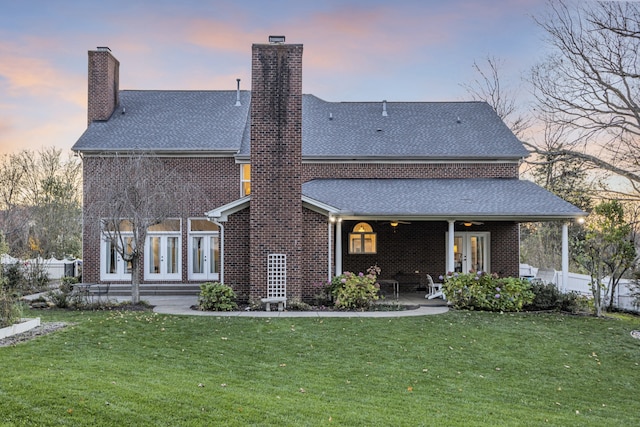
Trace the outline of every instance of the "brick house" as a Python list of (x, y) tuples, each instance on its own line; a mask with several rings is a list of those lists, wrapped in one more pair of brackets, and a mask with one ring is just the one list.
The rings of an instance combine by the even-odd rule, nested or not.
[[(381, 278), (409, 276), (422, 284), (427, 274), (436, 277), (448, 271), (483, 270), (510, 277), (519, 275), (519, 223), (529, 221), (574, 220), (585, 213), (529, 181), (519, 180), (519, 165), (529, 152), (485, 102), (330, 102), (302, 93), (302, 45), (281, 43), (253, 44), (251, 91), (239, 90), (219, 91), (153, 91), (119, 90), (119, 63), (106, 47), (89, 52), (89, 84), (88, 127), (72, 149), (82, 155), (85, 183), (101, 179), (95, 174), (97, 162), (119, 162), (117, 153), (154, 153), (177, 170), (196, 173), (204, 198), (184, 206), (176, 206), (173, 225), (160, 232), (149, 231), (141, 267), (142, 286), (178, 285), (194, 291), (202, 281), (221, 281), (233, 287), (242, 300), (254, 300), (267, 295), (267, 281), (286, 283), (287, 296), (308, 300), (314, 295), (314, 287), (342, 271), (363, 271), (376, 263), (381, 269)], [(83, 249), (85, 282), (127, 284), (131, 273), (100, 233), (91, 231), (101, 219), (87, 215), (87, 206), (101, 194), (85, 194)]]

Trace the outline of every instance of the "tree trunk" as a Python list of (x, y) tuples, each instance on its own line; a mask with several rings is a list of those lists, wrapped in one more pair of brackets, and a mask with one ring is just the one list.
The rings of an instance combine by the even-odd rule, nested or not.
[(131, 300), (132, 304), (140, 304), (140, 292), (139, 288), (140, 280), (139, 263), (138, 256), (134, 256), (131, 261), (132, 265), (131, 296)]

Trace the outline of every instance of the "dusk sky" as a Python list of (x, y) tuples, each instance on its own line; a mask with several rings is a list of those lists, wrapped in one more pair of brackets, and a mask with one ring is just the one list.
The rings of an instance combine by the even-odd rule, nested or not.
[(88, 0), (0, 0), (0, 153), (54, 146), (68, 151), (86, 128), (87, 78), (87, 51), (106, 45), (120, 62), (120, 89), (234, 90), (237, 78), (242, 79), (241, 89), (250, 89), (250, 56), (252, 43), (266, 43), (269, 35), (285, 35), (287, 43), (303, 43), (303, 91), (329, 101), (453, 101), (470, 99), (462, 84), (470, 83), (476, 76), (471, 65), (492, 56), (502, 60), (505, 83), (515, 84), (544, 53), (543, 35), (530, 16), (540, 16), (545, 10), (545, 0), (313, 0), (234, 0), (156, 0), (152, 1), (112, 0), (108, 2)]

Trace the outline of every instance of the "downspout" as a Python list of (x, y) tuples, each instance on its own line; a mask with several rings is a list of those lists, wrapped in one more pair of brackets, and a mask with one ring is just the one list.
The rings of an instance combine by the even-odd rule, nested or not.
[(219, 282), (224, 285), (224, 226), (219, 222), (215, 219), (209, 219), (220, 228), (220, 233), (219, 243), (220, 257), (220, 273)]

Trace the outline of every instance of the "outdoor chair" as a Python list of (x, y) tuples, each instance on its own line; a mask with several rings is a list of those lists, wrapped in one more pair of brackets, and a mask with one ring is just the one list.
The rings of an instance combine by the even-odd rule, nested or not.
[(444, 300), (444, 295), (442, 289), (442, 283), (434, 283), (433, 279), (432, 278), (428, 273), (426, 276), (429, 293), (425, 295), (425, 298), (429, 299), (433, 299), (438, 297), (442, 297)]
[(97, 284), (92, 287), (92, 294), (96, 297), (98, 302), (101, 302), (103, 297), (105, 298), (105, 301), (108, 301), (108, 294), (110, 287), (110, 283), (105, 283), (107, 284)]

